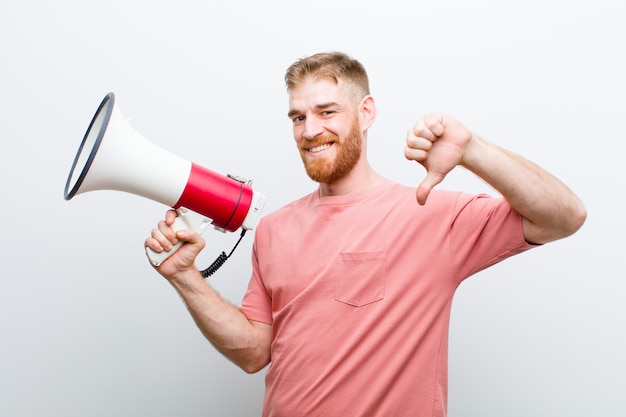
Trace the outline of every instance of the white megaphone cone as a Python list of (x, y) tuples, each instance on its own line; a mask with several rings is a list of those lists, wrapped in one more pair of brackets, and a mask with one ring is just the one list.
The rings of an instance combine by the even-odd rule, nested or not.
[[(238, 229), (252, 230), (258, 222), (265, 202), (265, 196), (252, 190), (250, 183), (236, 177), (223, 176), (156, 146), (138, 133), (127, 123), (115, 105), (115, 96), (110, 92), (102, 101), (91, 122), (76, 155), (66, 183), (64, 197), (69, 200), (77, 194), (97, 190), (117, 190), (142, 196), (162, 203), (177, 210), (179, 216), (173, 226), (176, 230), (191, 228), (201, 234), (211, 223), (219, 230), (232, 232)], [(170, 251), (159, 253), (147, 249), (148, 258), (156, 267), (180, 247), (180, 243)]]

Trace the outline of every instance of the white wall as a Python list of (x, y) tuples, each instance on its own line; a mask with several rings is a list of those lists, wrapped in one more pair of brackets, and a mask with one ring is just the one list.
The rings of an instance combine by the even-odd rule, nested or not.
[[(0, 415), (9, 417), (58, 416), (258, 416), (263, 392), (263, 373), (248, 376), (217, 354), (199, 333), (172, 288), (150, 268), (143, 254), (143, 240), (167, 207), (132, 195), (105, 191), (80, 195), (67, 203), (62, 192), (74, 154), (97, 105), (108, 91), (116, 92), (119, 107), (138, 131), (160, 146), (213, 169), (254, 179), (254, 187), (268, 196), (268, 212), (312, 189), (292, 142), (282, 77), (286, 68), (294, 59), (319, 51), (344, 50), (361, 60), (369, 71), (380, 114), (370, 133), (371, 162), (383, 175), (408, 184), (418, 184), (424, 170), (402, 158), (405, 131), (426, 111), (444, 111), (457, 117), (484, 137), (530, 158), (560, 177), (585, 201), (590, 215), (579, 234), (508, 260), (462, 284), (453, 307), (450, 354), (450, 417), (625, 416), (626, 360), (624, 242), (626, 227), (621, 211), (626, 200), (625, 133), (624, 7), (618, 0), (509, 2), (484, 0), (436, 2), (374, 1), (261, 2), (151, 1), (4, 0), (0, 6), (0, 158), (2, 285), (0, 289)], [(247, 285), (251, 235), (211, 281), (223, 295), (238, 304)], [(206, 231), (208, 245), (202, 256), (207, 265), (221, 250), (229, 250), (238, 235)], [(459, 169), (441, 187), (481, 191), (489, 189)]]

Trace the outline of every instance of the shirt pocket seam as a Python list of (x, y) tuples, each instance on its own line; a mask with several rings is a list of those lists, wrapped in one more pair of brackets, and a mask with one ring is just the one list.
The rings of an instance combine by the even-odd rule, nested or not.
[(335, 300), (342, 303), (356, 307), (362, 307), (380, 301), (384, 299), (386, 287), (386, 250), (379, 251), (359, 252), (340, 252), (337, 260), (335, 282)]

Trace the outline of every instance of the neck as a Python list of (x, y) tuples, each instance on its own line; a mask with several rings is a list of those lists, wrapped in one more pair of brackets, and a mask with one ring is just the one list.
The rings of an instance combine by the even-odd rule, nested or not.
[(345, 195), (351, 193), (362, 191), (385, 182), (386, 179), (373, 170), (366, 162), (363, 166), (357, 165), (350, 173), (338, 181), (331, 183), (319, 183), (319, 189), (320, 197)]

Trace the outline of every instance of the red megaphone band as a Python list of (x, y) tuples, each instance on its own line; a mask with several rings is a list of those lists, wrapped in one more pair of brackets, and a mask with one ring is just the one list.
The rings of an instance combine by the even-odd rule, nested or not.
[(212, 219), (215, 226), (232, 232), (238, 229), (244, 221), (252, 202), (253, 192), (251, 187), (235, 179), (218, 174), (192, 162), (191, 172), (185, 188), (178, 201), (172, 208), (176, 209), (183, 207), (203, 215)]

